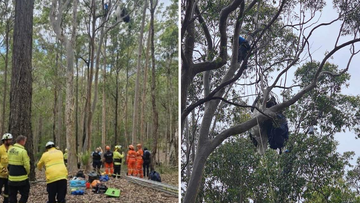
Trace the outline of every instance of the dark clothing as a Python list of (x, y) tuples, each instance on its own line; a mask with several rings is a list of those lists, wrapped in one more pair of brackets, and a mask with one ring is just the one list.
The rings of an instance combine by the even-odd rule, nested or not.
[(29, 196), (30, 186), (28, 178), (26, 181), (13, 182), (9, 181), (9, 186), (8, 184), (9, 190), (9, 202), (12, 203), (17, 203), (17, 196), (18, 192), (20, 193), (21, 197), (19, 201), (19, 202), (24, 203), (26, 203), (28, 199)]
[(93, 160), (93, 168), (96, 170), (100, 170), (101, 164), (102, 164), (100, 160)]
[(150, 162), (145, 162), (144, 160), (143, 167), (143, 172), (144, 178), (145, 176), (149, 177), (149, 168)]
[(0, 194), (4, 185), (4, 192), (3, 197), (4, 195), (4, 201), (2, 202), (7, 203), (8, 203), (8, 195), (9, 197), (8, 188), (8, 179), (6, 178), (0, 178)]
[(94, 151), (92, 155), (93, 161), (100, 161), (101, 160), (101, 156), (100, 153), (95, 151), (95, 153)]
[(108, 163), (113, 163), (113, 153), (110, 151), (106, 151), (104, 154), (105, 162)]
[(239, 37), (239, 43), (238, 58), (238, 62), (239, 62), (245, 59), (246, 55), (247, 55), (249, 50), (250, 50), (250, 46), (248, 42), (248, 41), (241, 37)]
[[(54, 202), (62, 203), (66, 203), (65, 198), (67, 191), (67, 180), (63, 179), (61, 180), (60, 180), (47, 184), (48, 199), (48, 203), (56, 203)], [(56, 202), (55, 200), (55, 196), (57, 200)]]
[(121, 171), (121, 165), (114, 165), (114, 174), (116, 175), (120, 175)]

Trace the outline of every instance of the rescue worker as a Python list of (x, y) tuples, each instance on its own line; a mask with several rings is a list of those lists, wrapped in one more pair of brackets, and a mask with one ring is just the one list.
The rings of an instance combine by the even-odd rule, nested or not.
[(63, 156), (64, 156), (64, 162), (67, 167), (68, 152), (67, 154), (68, 151), (66, 147), (65, 152)]
[[(46, 181), (47, 185), (48, 199), (48, 203), (56, 203), (54, 202), (62, 203), (66, 202), (65, 198), (67, 191), (67, 178), (68, 172), (64, 162), (64, 156), (61, 150), (55, 149), (55, 145), (52, 141), (48, 141), (45, 146), (47, 151), (43, 153), (37, 165), (38, 170), (42, 171), (42, 168), (45, 166)], [(54, 200), (56, 196), (57, 201)]]
[(238, 58), (238, 62), (239, 62), (245, 59), (246, 56), (251, 47), (250, 48), (249, 42), (245, 39), (243, 37), (239, 36), (239, 43)]
[(141, 144), (137, 144), (136, 161), (136, 165), (135, 176), (140, 176), (138, 177), (143, 178), (143, 152)]
[(4, 185), (4, 192), (3, 196), (4, 198), (3, 202), (6, 203), (8, 203), (8, 196), (9, 198), (8, 191), (8, 151), (11, 149), (12, 145), (11, 146), (13, 137), (12, 134), (8, 133), (6, 133), (2, 136), (2, 140), (3, 144), (0, 147), (0, 194)]
[(108, 146), (106, 146), (106, 152), (104, 154), (104, 158), (105, 174), (106, 174), (110, 176), (113, 174), (113, 152), (110, 151), (110, 147)]
[(19, 135), (16, 139), (16, 143), (8, 152), (8, 165), (9, 175), (8, 179), (9, 193), (9, 203), (17, 203), (17, 197), (18, 191), (21, 196), (19, 202), (26, 203), (28, 199), (30, 187), (29, 180), (28, 176), (30, 172), (30, 160), (27, 152), (24, 147), (27, 140), (27, 136)]
[(122, 146), (119, 145), (115, 146), (115, 150), (113, 154), (114, 154), (114, 172), (113, 176), (118, 177), (120, 177), (121, 168), (122, 160), (124, 157), (124, 152), (122, 152), (121, 147)]
[(143, 161), (143, 174), (145, 178), (146, 176), (149, 177), (149, 170), (151, 158), (151, 153), (145, 146), (144, 150)]
[(134, 171), (135, 173), (136, 161), (136, 157), (137, 153), (135, 152), (134, 147), (133, 145), (129, 145), (129, 150), (127, 154), (126, 163), (127, 161), (128, 170), (127, 175), (133, 175), (131, 176), (135, 175)]
[(101, 161), (101, 156), (100, 149), (99, 147), (93, 152), (92, 153), (93, 166), (94, 170), (98, 173), (100, 173)]

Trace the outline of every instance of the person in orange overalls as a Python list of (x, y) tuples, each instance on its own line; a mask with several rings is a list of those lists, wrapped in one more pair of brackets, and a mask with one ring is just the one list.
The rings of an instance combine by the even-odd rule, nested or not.
[(136, 165), (135, 176), (140, 176), (138, 177), (143, 178), (143, 152), (141, 144), (137, 144), (136, 161)]
[(128, 169), (127, 175), (129, 176), (130, 175), (135, 175), (136, 158), (136, 152), (134, 151), (134, 147), (133, 145), (129, 145), (129, 151), (128, 151), (126, 160)]
[(113, 174), (113, 152), (110, 151), (110, 147), (108, 146), (106, 146), (106, 152), (104, 154), (104, 158), (105, 174), (106, 174), (110, 176)]

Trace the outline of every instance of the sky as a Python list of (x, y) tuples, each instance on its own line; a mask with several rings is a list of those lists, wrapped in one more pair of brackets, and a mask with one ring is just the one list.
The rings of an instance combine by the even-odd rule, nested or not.
[[(323, 28), (314, 33), (312, 38), (310, 40), (310, 44), (312, 44), (312, 48), (314, 60), (320, 61), (324, 58), (324, 53), (333, 49), (335, 42), (338, 33), (336, 32), (340, 27), (341, 25), (340, 22)], [(335, 139), (340, 143), (337, 149), (338, 152), (342, 153), (346, 151), (354, 151), (356, 154), (353, 160), (349, 162), (354, 165), (356, 164), (356, 160), (360, 155), (360, 139), (355, 139), (356, 135), (351, 132), (339, 133), (335, 135)], [(349, 82), (350, 86), (342, 89), (342, 94), (353, 95), (360, 95), (360, 79), (359, 81), (360, 71), (359, 67), (360, 61), (360, 55), (356, 55), (353, 59), (348, 72), (352, 76)], [(334, 54), (332, 58), (327, 61), (329, 62), (338, 65), (340, 69), (345, 69), (350, 55), (348, 46)], [(327, 4), (322, 13), (320, 18), (319, 23), (324, 22), (329, 22), (337, 17), (337, 13), (334, 9), (332, 5), (332, 0), (326, 0)], [(340, 37), (340, 43), (353, 39), (350, 37)], [(360, 42), (356, 46), (358, 51), (360, 48)]]

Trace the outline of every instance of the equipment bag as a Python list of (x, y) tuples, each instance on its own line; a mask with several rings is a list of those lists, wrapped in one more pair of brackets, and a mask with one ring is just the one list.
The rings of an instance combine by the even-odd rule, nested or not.
[(151, 180), (161, 182), (161, 178), (159, 173), (155, 171), (152, 171), (149, 175), (149, 176)]
[(279, 148), (281, 150), (282, 146), (283, 148), (285, 144), (285, 141), (287, 141), (289, 137), (289, 133), (288, 128), (286, 117), (281, 113), (278, 113), (277, 116), (278, 125), (277, 126), (272, 123), (268, 127), (267, 131), (269, 144), (270, 144), (270, 148), (275, 149)]

